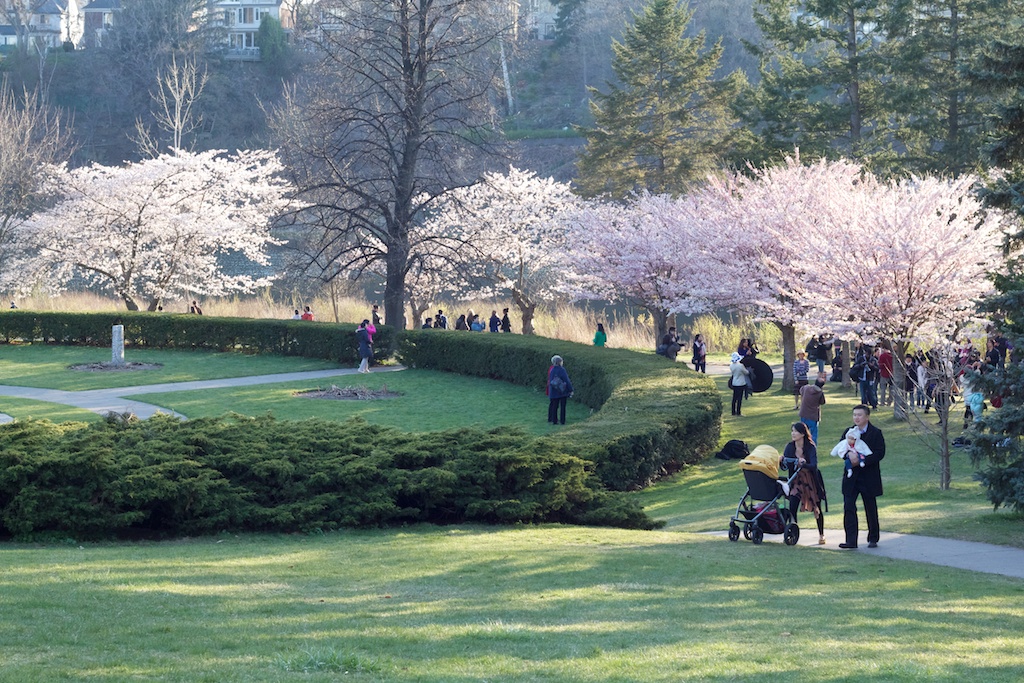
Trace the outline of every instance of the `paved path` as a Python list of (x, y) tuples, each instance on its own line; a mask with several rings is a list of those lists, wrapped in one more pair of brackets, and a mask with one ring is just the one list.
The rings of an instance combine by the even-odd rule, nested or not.
[[(801, 534), (797, 545), (828, 551), (884, 557), (893, 559), (914, 561), (1024, 579), (1024, 549), (974, 542), (888, 532), (881, 532), (878, 547), (870, 550), (864, 541), (857, 550), (839, 549), (838, 544), (846, 540), (843, 530), (825, 529), (826, 545), (819, 545), (817, 530), (812, 524), (810, 528), (801, 527)], [(783, 543), (782, 535), (764, 534), (764, 543)], [(715, 531), (707, 534), (727, 538), (727, 531)], [(751, 544), (741, 536), (737, 542)]]
[[(100, 414), (130, 412), (141, 418), (147, 418), (159, 412), (185, 418), (185, 416), (149, 403), (126, 397), (155, 393), (199, 390), (298, 381), (305, 381), (358, 374), (355, 368), (340, 368), (330, 370), (299, 372), (197, 381), (178, 382), (82, 391), (68, 391), (4, 385), (0, 385), (0, 396), (38, 400), (81, 408)], [(403, 370), (404, 366), (383, 366), (372, 369), (371, 373), (391, 372)], [(0, 418), (0, 422), (11, 422), (9, 415), (6, 420)]]

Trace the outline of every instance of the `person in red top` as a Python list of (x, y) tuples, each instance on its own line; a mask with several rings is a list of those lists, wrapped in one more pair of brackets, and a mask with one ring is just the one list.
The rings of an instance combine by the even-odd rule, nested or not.
[(893, 382), (893, 356), (890, 350), (883, 347), (880, 351), (878, 358), (879, 370), (879, 387), (878, 394), (879, 404), (884, 405), (891, 405), (894, 401), (893, 391), (894, 387)]
[(311, 310), (309, 306), (305, 306), (302, 314), (301, 315), (301, 319), (305, 321), (314, 321), (314, 315)]

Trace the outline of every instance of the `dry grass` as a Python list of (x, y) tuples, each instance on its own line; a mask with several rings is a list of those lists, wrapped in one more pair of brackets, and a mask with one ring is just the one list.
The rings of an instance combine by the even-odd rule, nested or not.
[[(649, 315), (641, 310), (606, 313), (585, 307), (569, 304), (557, 304), (552, 308), (538, 309), (534, 322), (536, 332), (541, 336), (591, 344), (598, 321), (604, 323), (608, 336), (607, 346), (617, 348), (652, 349), (656, 345), (653, 323)], [(251, 296), (199, 299), (206, 315), (257, 318), (291, 318), (295, 310), (309, 305), (319, 319), (336, 322), (357, 322), (369, 316), (371, 305), (361, 296), (332, 296), (329, 291), (308, 301), (292, 296), (290, 301), (283, 302), (266, 293)], [(733, 351), (740, 337), (754, 337), (764, 352), (781, 351), (781, 337), (775, 325), (752, 323), (744, 320), (728, 321), (714, 315), (701, 315), (688, 323), (679, 323), (679, 332), (687, 349), (694, 333), (702, 333), (712, 354)], [(18, 299), (17, 304), (23, 309), (47, 311), (124, 311), (124, 305), (115, 299), (87, 292), (69, 292), (56, 297), (38, 294)], [(437, 301), (428, 310), (445, 309), (452, 324), (459, 314), (473, 310), (486, 322), (492, 310), (510, 309), (514, 332), (520, 331), (521, 319), (511, 301), (493, 300)], [(187, 313), (188, 302), (179, 301), (166, 304), (165, 311), (175, 313)], [(689, 360), (686, 349), (679, 357)]]

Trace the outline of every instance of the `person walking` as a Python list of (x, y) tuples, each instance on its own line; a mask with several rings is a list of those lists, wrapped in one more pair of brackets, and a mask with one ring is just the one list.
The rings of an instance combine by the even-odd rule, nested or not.
[(701, 334), (696, 334), (693, 341), (693, 348), (692, 363), (696, 372), (706, 373), (706, 360), (707, 346)]
[(741, 363), (742, 357), (738, 352), (734, 352), (731, 356), (730, 370), (731, 376), (729, 385), (733, 392), (731, 408), (731, 414), (734, 416), (741, 416), (741, 409), (744, 393), (747, 387), (749, 375), (749, 370)]
[(795, 401), (794, 410), (799, 410), (800, 406), (800, 390), (809, 384), (808, 378), (808, 374), (810, 370), (810, 363), (806, 356), (805, 352), (799, 351), (796, 359), (793, 364), (793, 372), (795, 384), (794, 389), (794, 399)]
[[(868, 548), (876, 548), (880, 537), (880, 532), (877, 505), (877, 498), (883, 495), (883, 489), (879, 462), (885, 457), (886, 447), (883, 432), (870, 422), (870, 409), (867, 405), (859, 404), (853, 408), (853, 425), (861, 434), (861, 438), (871, 451), (871, 455), (862, 456), (860, 466), (853, 467), (851, 476), (842, 478), (842, 489), (844, 504), (844, 521), (845, 541), (838, 546), (844, 549), (858, 549), (859, 528), (858, 524), (857, 497), (860, 496), (863, 503), (867, 527)], [(841, 437), (845, 439), (846, 429)]]
[(379, 305), (373, 303), (371, 313), (371, 321), (374, 326), (380, 326), (382, 323), (379, 313)]
[(511, 324), (509, 316), (509, 309), (504, 307), (503, 314), (500, 324), (500, 328), (502, 333), (511, 333)]
[(489, 319), (489, 332), (494, 333), (499, 333), (501, 321), (498, 317), (496, 310), (493, 310)]
[(602, 323), (597, 323), (597, 329), (595, 333), (593, 341), (593, 345), (597, 347), (604, 347), (607, 341), (607, 335), (605, 331), (604, 327)]
[(882, 347), (877, 355), (879, 371), (878, 376), (878, 386), (877, 399), (880, 404), (886, 406), (892, 405), (894, 401), (894, 369), (893, 365), (894, 361), (892, 353), (889, 349)]
[(820, 421), (821, 407), (826, 402), (824, 391), (826, 372), (820, 372), (814, 384), (808, 384), (800, 389), (800, 406), (798, 415), (801, 422), (807, 426), (812, 439), (816, 444), (818, 433), (818, 426)]
[(551, 358), (551, 365), (549, 369), (546, 388), (546, 393), (549, 398), (548, 420), (549, 424), (565, 424), (565, 417), (567, 400), (573, 393), (573, 386), (564, 367), (563, 359), (556, 355)]
[(819, 545), (826, 543), (821, 502), (827, 499), (824, 483), (818, 468), (816, 445), (806, 424), (798, 422), (791, 425), (791, 442), (786, 445), (780, 463), (787, 468), (790, 480), (796, 475), (791, 485), (789, 495), (789, 508), (796, 523), (798, 510), (814, 513), (819, 533)]
[(372, 347), (372, 337), (368, 327), (370, 320), (363, 320), (360, 324), (357, 330), (356, 335), (358, 346), (358, 353), (361, 359), (358, 372), (368, 374), (369, 372), (368, 366), (373, 354)]

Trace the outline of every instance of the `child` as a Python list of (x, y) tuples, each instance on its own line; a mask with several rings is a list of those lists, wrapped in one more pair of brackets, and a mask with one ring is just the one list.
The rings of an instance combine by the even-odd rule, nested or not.
[(831, 450), (830, 455), (843, 458), (845, 462), (846, 478), (852, 477), (854, 463), (856, 462), (859, 467), (864, 467), (863, 456), (872, 455), (872, 450), (862, 441), (860, 431), (854, 427), (847, 431), (845, 439), (841, 441)]

